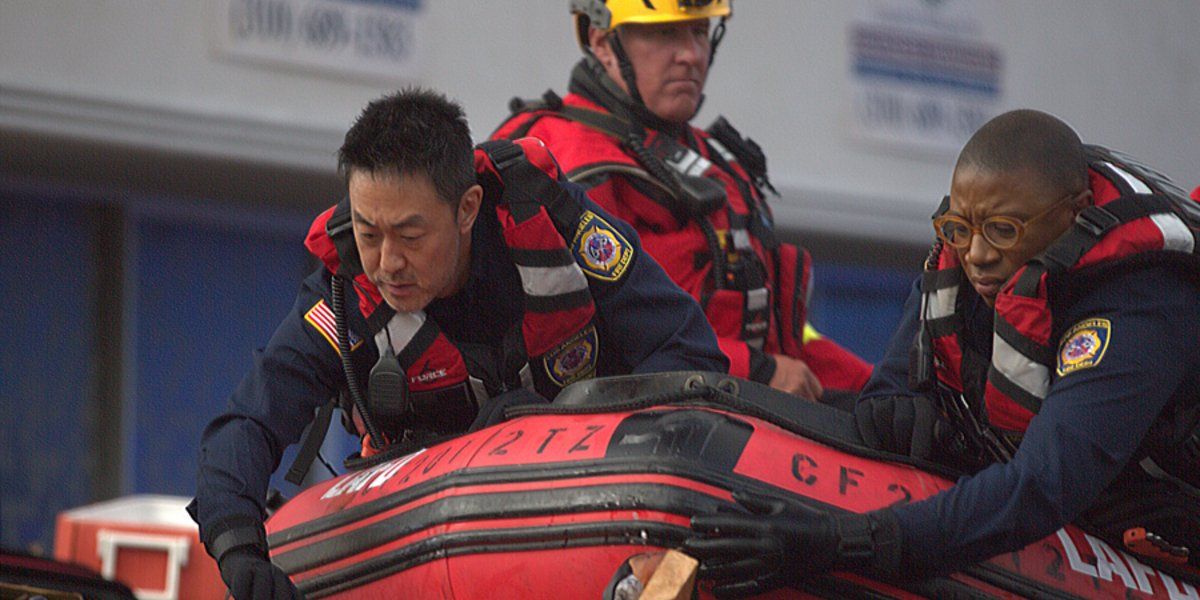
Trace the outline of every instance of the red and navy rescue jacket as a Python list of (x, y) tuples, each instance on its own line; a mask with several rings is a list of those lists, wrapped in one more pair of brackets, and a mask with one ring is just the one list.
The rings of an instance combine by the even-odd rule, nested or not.
[[(1200, 203), (1188, 199), (1179, 189), (1150, 171), (1123, 161), (1107, 149), (1089, 145), (1089, 178), (1095, 204), (1083, 210), (1070, 230), (1011, 277), (996, 298), (992, 356), (985, 372), (964, 356), (964, 345), (960, 342), (963, 320), (956, 310), (962, 304), (958, 296), (968, 291), (955, 251), (938, 245), (929, 260), (922, 281), (922, 326), (932, 344), (937, 383), (966, 396), (970, 404), (984, 407), (983, 415), (995, 438), (1010, 454), (1045, 399), (1057, 362), (1069, 365), (1101, 347), (1103, 339), (1079, 338), (1072, 347), (1055, 348), (1051, 333), (1054, 321), (1050, 299), (1064, 278), (1163, 261), (1183, 263), (1184, 267), (1200, 273), (1200, 252), (1196, 232), (1200, 225)], [(946, 211), (948, 197), (938, 212)]]
[[(571, 93), (561, 99), (548, 92), (542, 101), (530, 103), (515, 102), (516, 113), (493, 133), (493, 139), (535, 136), (548, 144), (570, 179), (588, 187), (589, 196), (608, 211), (636, 227), (645, 246), (676, 283), (701, 303), (731, 364), (731, 374), (767, 382), (774, 367), (763, 368), (766, 354), (783, 354), (805, 360), (825, 387), (857, 390), (868, 380), (872, 366), (806, 325), (811, 268), (808, 252), (794, 245), (780, 242), (774, 234), (772, 216), (762, 190), (769, 186), (765, 173), (765, 162), (756, 144), (744, 139), (722, 119), (714, 127), (717, 137), (700, 128), (659, 123), (657, 127), (635, 125), (610, 106), (618, 100), (600, 100), (598, 78), (604, 78), (583, 62), (572, 73)], [(745, 157), (761, 168), (747, 169)]]
[[(357, 309), (368, 326), (366, 332), (380, 353), (390, 348), (404, 369), (414, 420), (438, 431), (463, 429), (478, 405), (497, 392), (520, 386), (552, 399), (566, 385), (595, 375), (601, 350), (592, 288), (609, 288), (621, 285), (634, 260), (636, 249), (629, 239), (596, 211), (589, 210), (560, 185), (558, 165), (540, 141), (528, 137), (514, 142), (489, 142), (476, 149), (476, 167), (485, 190), (485, 206), (494, 210), (502, 232), (502, 240), (519, 277), (524, 298), (520, 327), (506, 332), (499, 351), (474, 344), (455, 344), (425, 311), (398, 313), (384, 302), (379, 291), (359, 266), (350, 223), (349, 204), (346, 200), (320, 214), (311, 227), (305, 245), (333, 274), (353, 280), (358, 299)], [(359, 413), (348, 410), (360, 435), (366, 433)], [(461, 413), (456, 425), (445, 422), (448, 417)]]
[[(1163, 178), (1116, 153), (1089, 146), (1090, 183), (1095, 205), (1082, 211), (1073, 227), (1015, 274), (990, 308), (966, 282), (952, 255), (937, 246), (906, 304), (904, 316), (863, 397), (932, 394), (961, 437), (950, 439), (941, 458), (973, 471), (951, 488), (927, 500), (892, 507), (902, 531), (903, 560), (911, 571), (950, 570), (1019, 548), (1073, 521), (1115, 546), (1151, 558), (1200, 566), (1200, 437), (1200, 359), (1193, 349), (1200, 338), (1200, 263), (1196, 255), (1200, 206)], [(1173, 547), (1170, 554), (1145, 544), (1147, 531)], [(1181, 547), (1191, 548), (1190, 558), (1174, 553)]]
[(320, 216), (307, 242), (323, 263), (304, 280), (294, 304), (229, 400), (227, 410), (210, 423), (202, 436), (196, 500), (189, 508), (206, 544), (231, 527), (261, 527), (269, 481), (288, 445), (296, 443), (319, 410), (346, 390), (348, 381), (332, 307), (335, 272), (354, 279), (346, 288), (344, 343), (352, 372), (370, 395), (369, 374), (388, 335), (413, 396), (414, 421), (401, 424), (446, 433), (465, 431), (483, 399), (524, 385), (547, 397), (572, 381), (588, 377), (687, 370), (724, 372), (729, 367), (698, 304), (670, 281), (660, 267), (642, 251), (636, 232), (589, 200), (580, 187), (562, 180), (550, 154), (536, 140), (483, 145), (476, 153), (478, 180), (485, 190), (483, 204), (472, 231), (470, 275), (464, 289), (452, 297), (433, 300), (421, 315), (397, 316), (358, 269), (347, 266), (356, 253), (338, 247), (337, 207)]

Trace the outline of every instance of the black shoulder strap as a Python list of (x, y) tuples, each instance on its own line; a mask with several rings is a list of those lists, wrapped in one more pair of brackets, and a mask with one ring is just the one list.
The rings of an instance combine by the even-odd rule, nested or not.
[(564, 106), (557, 112), (569, 120), (575, 121), (623, 141), (629, 140), (631, 136), (641, 137), (645, 132), (639, 127), (623, 119), (611, 114), (573, 106)]
[(1184, 204), (1195, 204), (1188, 201), (1188, 194), (1165, 175), (1143, 164), (1138, 160), (1128, 155), (1112, 149), (1097, 145), (1084, 144), (1085, 154), (1091, 168), (1102, 173), (1116, 185), (1122, 195), (1137, 193), (1122, 176), (1113, 173), (1109, 166), (1115, 166), (1133, 176), (1150, 189), (1151, 193), (1170, 197)]
[[(553, 90), (547, 90), (539, 100), (527, 100), (515, 97), (510, 100), (509, 107), (514, 116), (523, 113), (544, 111), (568, 120), (580, 123), (623, 142), (634, 136), (643, 136), (641, 128), (626, 120), (612, 114), (574, 106), (567, 106)], [(534, 117), (525, 122), (508, 135), (506, 139), (513, 140), (526, 136), (540, 117)]]
[[(498, 131), (519, 115), (526, 113), (536, 113), (540, 111), (557, 111), (562, 105), (562, 100), (553, 90), (549, 89), (543, 94), (542, 99), (525, 99), (518, 97), (511, 98), (509, 102), (510, 117), (503, 122), (489, 135), (489, 139), (495, 138)], [(542, 115), (535, 114), (517, 127), (504, 138), (513, 140), (528, 136), (529, 131), (540, 119)]]
[(284, 479), (295, 485), (299, 486), (309, 471), (313, 462), (317, 457), (326, 435), (337, 400), (332, 400), (319, 407), (315, 419), (310, 423), (309, 428), (303, 435), (301, 445)]
[(931, 216), (931, 220), (940, 216), (946, 213), (949, 209), (950, 195), (945, 195), (939, 204), (937, 209), (935, 211)]
[(750, 176), (755, 184), (770, 191), (775, 195), (779, 196), (778, 192), (769, 181), (765, 154), (755, 141), (747, 137), (743, 137), (723, 116), (719, 116), (709, 127), (706, 132), (722, 146), (729, 151)]
[(1132, 195), (1119, 198), (1100, 206), (1089, 206), (1080, 212), (1071, 228), (1041, 254), (1033, 258), (1014, 286), (1014, 294), (1029, 297), (1037, 296), (1038, 283), (1043, 273), (1058, 274), (1064, 272), (1090, 250), (1110, 231), (1120, 225), (1151, 215), (1174, 212), (1175, 203), (1162, 195)]
[(338, 254), (340, 266), (337, 274), (351, 277), (363, 272), (363, 268), (358, 253), (353, 234), (350, 203), (347, 195), (336, 206), (325, 227), (326, 233), (331, 240)]
[(528, 160), (520, 146), (508, 140), (494, 140), (478, 144), (478, 148), (487, 154), (500, 177), (501, 190), (499, 201), (508, 207), (519, 224), (536, 215), (539, 208), (544, 207), (550, 216), (560, 234), (568, 241), (573, 238), (576, 225), (583, 214), (583, 207), (561, 184)]

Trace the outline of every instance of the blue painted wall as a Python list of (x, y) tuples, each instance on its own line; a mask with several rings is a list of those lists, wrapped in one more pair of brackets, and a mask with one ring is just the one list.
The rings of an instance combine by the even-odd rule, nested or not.
[(66, 198), (0, 189), (0, 319), (3, 342), (0, 346), (0, 478), (0, 545), (19, 548), (38, 547), (51, 549), (53, 519), (58, 510), (90, 501), (88, 405), (93, 378), (90, 352), (96, 328), (91, 316), (94, 301), (91, 235), (81, 203)]
[(136, 374), (132, 408), (134, 428), (126, 450), (132, 458), (128, 491), (191, 495), (194, 491), (198, 441), (205, 424), (223, 409), (226, 400), (252, 362), (252, 351), (263, 346), (292, 305), (300, 281), (308, 272), (307, 255), (302, 245), (307, 223), (297, 215), (232, 214), (225, 220), (211, 221), (202, 216), (133, 210), (131, 214), (135, 263), (135, 321), (130, 324), (135, 331)]
[[(313, 266), (302, 242), (312, 215), (300, 213), (233, 211), (218, 218), (193, 211), (177, 212), (141, 207), (130, 212), (135, 238), (136, 274), (136, 345), (137, 366), (133, 408), (135, 428), (127, 447), (132, 478), (126, 488), (133, 493), (163, 493), (190, 496), (194, 493), (199, 440), (205, 425), (226, 408), (227, 399), (252, 364), (252, 352), (264, 346), (293, 303), (300, 284)], [(355, 443), (335, 421), (328, 443), (327, 459), (340, 471), (341, 461)], [(281, 480), (296, 450), (287, 451), (272, 484), (290, 496), (297, 489)], [(329, 475), (318, 466), (312, 475), (325, 479)]]
[(814, 288), (811, 298), (810, 322), (821, 332), (870, 362), (875, 362), (881, 359), (893, 332), (899, 322), (904, 302), (919, 271), (916, 264), (911, 272), (885, 268), (854, 265), (822, 264), (818, 263), (814, 265)]

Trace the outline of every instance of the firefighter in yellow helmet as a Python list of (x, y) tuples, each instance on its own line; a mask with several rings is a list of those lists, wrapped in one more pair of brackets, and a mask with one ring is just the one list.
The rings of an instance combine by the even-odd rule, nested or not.
[(825, 388), (858, 391), (870, 376), (871, 366), (806, 325), (810, 272), (807, 252), (777, 239), (766, 195), (775, 192), (767, 177), (765, 157), (759, 147), (720, 118), (705, 131), (689, 124), (701, 105), (709, 68), (732, 13), (731, 0), (571, 0), (570, 9), (584, 57), (573, 69), (566, 97), (549, 92), (537, 101), (513, 101), (513, 115), (492, 135), (497, 138), (537, 137), (545, 141), (571, 179), (584, 185), (596, 202), (637, 229), (649, 251), (678, 285), (701, 302), (734, 374), (811, 399), (822, 398)]

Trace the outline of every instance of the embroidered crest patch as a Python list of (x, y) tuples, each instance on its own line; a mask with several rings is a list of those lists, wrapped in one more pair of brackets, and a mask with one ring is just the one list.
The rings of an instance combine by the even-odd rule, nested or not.
[(581, 268), (588, 276), (607, 281), (618, 281), (626, 271), (633, 257), (633, 248), (619, 232), (604, 220), (590, 211), (585, 211), (577, 228), (573, 245)]
[(560, 388), (590, 376), (595, 372), (599, 348), (597, 332), (594, 324), (589, 326), (546, 354), (543, 360), (547, 374), (554, 383)]
[[(336, 331), (336, 324), (334, 316), (330, 308), (322, 298), (304, 315), (304, 320), (329, 342), (336, 352), (340, 353)], [(363, 340), (352, 331), (349, 331), (349, 341), (351, 352), (355, 351), (361, 345)]]
[(1058, 351), (1057, 374), (1063, 376), (1073, 372), (1095, 366), (1102, 360), (1110, 338), (1111, 330), (1111, 324), (1108, 319), (1096, 318), (1084, 320), (1076, 324), (1063, 335)]

